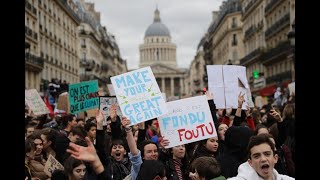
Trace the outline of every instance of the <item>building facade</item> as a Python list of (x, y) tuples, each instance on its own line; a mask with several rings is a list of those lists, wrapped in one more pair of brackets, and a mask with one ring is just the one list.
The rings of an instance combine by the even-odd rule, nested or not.
[(27, 89), (36, 89), (40, 92), (45, 92), (48, 87), (49, 82), (55, 79), (55, 83), (64, 81), (68, 84), (77, 83), (81, 81), (96, 79), (99, 81), (99, 86), (106, 90), (106, 84), (111, 83), (109, 77), (127, 72), (126, 60), (122, 59), (114, 36), (110, 33), (106, 31), (106, 27), (101, 26), (100, 21), (100, 13), (95, 11), (93, 3), (87, 3), (83, 0), (38, 0), (28, 0), (25, 4), (25, 48), (26, 52), (25, 59), (26, 64), (25, 73), (25, 85)]
[[(266, 48), (265, 36), (266, 28), (265, 14), (266, 0), (250, 1), (252, 0), (241, 0), (242, 6), (243, 36), (244, 48), (246, 56), (241, 59), (241, 65), (246, 66), (248, 82), (250, 86), (252, 92), (256, 92), (256, 89), (262, 88), (266, 86), (265, 78), (264, 73), (264, 67), (261, 60), (262, 55)], [(253, 72), (258, 73), (255, 79), (253, 76)]]
[(37, 89), (37, 91), (40, 91), (41, 75), (41, 73), (44, 67), (44, 61), (43, 57), (40, 57), (39, 38), (39, 34), (38, 15), (39, 11), (38, 6), (38, 1), (33, 0), (29, 0), (25, 2), (25, 88), (28, 89)]
[(212, 31), (213, 61), (214, 64), (239, 64), (239, 59), (243, 57), (244, 54), (243, 49), (243, 42), (241, 14), (241, 3), (237, 0), (231, 0), (224, 2), (220, 8), (218, 20), (213, 24)]
[(206, 73), (206, 66), (204, 57), (205, 53), (204, 54), (203, 46), (205, 41), (205, 37), (203, 37), (200, 41), (197, 48), (197, 52), (195, 56), (190, 65), (187, 81), (185, 84), (187, 85), (186, 95), (192, 96), (201, 94), (203, 92), (203, 88), (206, 88), (207, 86), (205, 77)]
[(160, 16), (160, 12), (157, 8), (154, 13), (154, 18), (153, 22), (147, 29), (145, 33), (144, 43), (139, 46), (140, 54), (140, 61), (139, 68), (150, 66), (154, 74), (161, 91), (167, 95), (165, 96), (169, 99), (175, 97), (180, 97), (185, 94), (184, 83), (185, 76), (186, 70), (177, 67), (176, 52), (176, 45), (171, 42), (171, 38), (170, 33), (167, 27), (161, 22)]
[[(245, 27), (249, 28), (245, 32), (245, 47), (248, 54), (239, 63), (247, 67), (247, 74), (252, 90), (253, 94), (264, 96), (272, 96), (278, 86), (279, 87), (286, 88), (288, 84), (294, 80), (294, 64), (293, 47), (288, 39), (288, 34), (292, 29), (292, 25), (295, 18), (295, 1), (291, 0), (265, 0), (261, 1), (242, 1), (245, 5), (244, 11), (244, 15)], [(257, 79), (253, 78), (253, 71), (259, 72)], [(254, 13), (249, 13), (251, 8)], [(261, 8), (253, 8), (257, 6)]]

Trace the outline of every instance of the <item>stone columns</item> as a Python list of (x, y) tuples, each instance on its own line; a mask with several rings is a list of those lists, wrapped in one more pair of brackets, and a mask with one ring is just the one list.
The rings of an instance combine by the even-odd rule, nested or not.
[(183, 79), (184, 78), (180, 77), (180, 95), (181, 97), (183, 93), (184, 95), (184, 87), (183, 84), (184, 86), (183, 80)]
[(170, 79), (171, 85), (170, 89), (171, 87), (171, 96), (174, 96), (174, 77), (171, 77)]
[(161, 85), (161, 89), (162, 93), (165, 93), (165, 77), (162, 77), (161, 80), (162, 80)]

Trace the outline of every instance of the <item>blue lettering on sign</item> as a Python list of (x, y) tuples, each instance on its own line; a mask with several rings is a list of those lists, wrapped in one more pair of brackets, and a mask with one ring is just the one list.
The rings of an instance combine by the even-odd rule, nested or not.
[(171, 123), (173, 127), (174, 128), (181, 127), (189, 125), (192, 125), (198, 122), (198, 123), (202, 123), (205, 122), (205, 113), (203, 112), (196, 112), (194, 113), (190, 113), (182, 115), (177, 115), (163, 118), (162, 121), (163, 127), (166, 129), (169, 124)]

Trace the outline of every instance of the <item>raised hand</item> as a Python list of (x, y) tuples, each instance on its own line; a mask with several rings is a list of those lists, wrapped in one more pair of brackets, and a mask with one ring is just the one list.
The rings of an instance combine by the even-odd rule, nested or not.
[(117, 112), (117, 104), (113, 104), (110, 109), (109, 111), (110, 113), (110, 117), (112, 121), (115, 121), (116, 120)]
[(96, 114), (96, 117), (97, 125), (102, 125), (104, 119), (104, 115), (103, 115), (102, 111), (98, 110)]
[(247, 104), (246, 109), (245, 114), (246, 112), (246, 117), (249, 117), (251, 115), (250, 112), (250, 108)]
[(214, 94), (209, 91), (206, 91), (205, 94), (208, 100), (213, 100), (214, 99), (213, 95)]
[(238, 108), (242, 108), (243, 101), (244, 102), (245, 102), (245, 98), (244, 97), (245, 93), (241, 94), (241, 91), (238, 96)]
[(170, 143), (168, 139), (165, 139), (164, 135), (161, 139), (161, 141), (159, 143), (161, 147), (165, 147), (169, 145), (169, 143)]
[(283, 120), (280, 113), (275, 110), (276, 109), (271, 109), (270, 111), (270, 115), (272, 115), (278, 122), (282, 122)]
[(97, 157), (99, 160), (98, 154), (97, 156), (96, 150), (94, 146), (88, 137), (85, 137), (85, 140), (88, 145), (88, 147), (81, 146), (71, 142), (69, 144), (70, 149), (67, 149), (67, 152), (71, 154), (71, 156), (75, 158), (75, 159), (82, 160), (88, 162), (93, 162), (97, 160)]
[(128, 127), (129, 126), (131, 122), (130, 123), (130, 119), (126, 118), (128, 117), (123, 116), (121, 122), (122, 126), (124, 127)]

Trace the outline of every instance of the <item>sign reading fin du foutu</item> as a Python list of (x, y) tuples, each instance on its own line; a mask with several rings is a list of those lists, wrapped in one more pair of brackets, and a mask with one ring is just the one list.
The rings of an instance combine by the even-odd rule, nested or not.
[(140, 69), (125, 73), (117, 76), (111, 77), (111, 81), (115, 91), (117, 99), (123, 115), (129, 118), (131, 122), (131, 126), (160, 116), (166, 114), (167, 112), (166, 104), (155, 78), (153, 73), (150, 67), (145, 67)]
[(170, 143), (164, 148), (169, 148), (180, 145), (198, 141), (209, 138), (216, 137), (217, 135), (213, 120), (209, 106), (206, 96), (197, 96), (194, 97), (173, 101), (167, 103), (168, 109), (168, 113), (163, 116), (159, 117), (159, 124), (161, 135), (167, 138)]
[(69, 96), (70, 112), (71, 114), (75, 114), (79, 112), (82, 112), (86, 110), (97, 108), (99, 107), (99, 97), (98, 90), (99, 92), (98, 83), (97, 79), (92, 81), (87, 81), (69, 85)]

